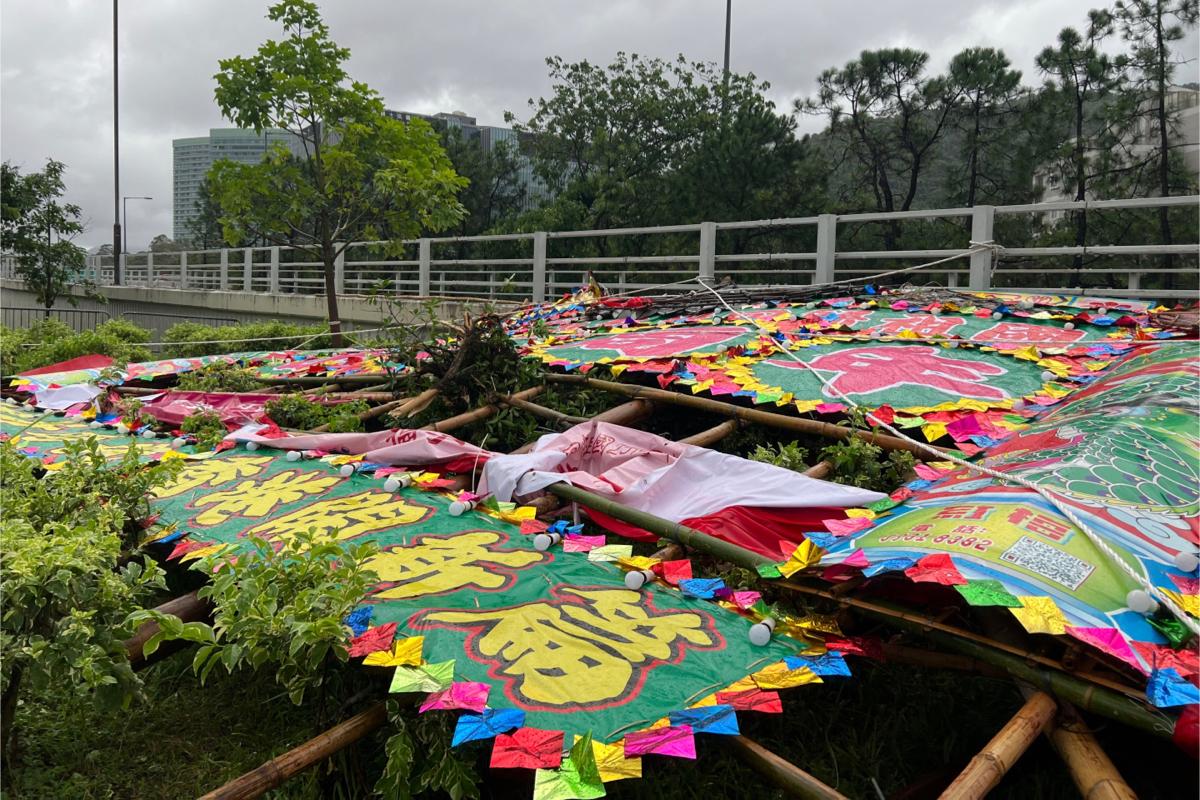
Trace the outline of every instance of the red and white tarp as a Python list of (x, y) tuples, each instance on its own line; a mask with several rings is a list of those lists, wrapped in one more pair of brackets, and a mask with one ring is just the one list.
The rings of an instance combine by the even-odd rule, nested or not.
[(230, 434), (225, 438), (241, 442), (253, 441), (261, 446), (287, 450), (318, 451), (331, 454), (362, 455), (365, 462), (377, 464), (411, 467), (435, 467), (442, 472), (470, 472), (496, 454), (467, 443), (447, 434), (423, 430), (394, 429), (370, 433), (329, 433), (275, 437), (260, 435), (258, 430), (266, 427), (249, 425)]
[[(556, 482), (567, 482), (617, 502), (696, 529), (777, 559), (803, 541), (803, 532), (824, 530), (820, 520), (845, 517), (842, 508), (862, 506), (885, 498), (884, 494), (814, 479), (786, 469), (690, 445), (669, 441), (653, 434), (603, 422), (587, 422), (562, 433), (543, 436), (531, 452), (519, 455), (496, 455), (484, 467), (481, 493), (492, 493), (501, 501), (532, 494)], [(602, 525), (634, 539), (654, 536), (592, 511), (592, 516)]]
[(177, 427), (191, 414), (201, 411), (212, 411), (217, 413), (225, 424), (243, 424), (260, 420), (264, 414), (265, 405), (269, 400), (278, 399), (277, 395), (265, 393), (259, 394), (188, 391), (166, 391), (143, 402), (141, 411), (149, 414), (163, 423)]

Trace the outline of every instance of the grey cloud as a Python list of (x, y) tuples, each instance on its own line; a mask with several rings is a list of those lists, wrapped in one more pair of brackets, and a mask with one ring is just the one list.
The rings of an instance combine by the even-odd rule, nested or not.
[[(349, 73), (379, 90), (390, 107), (427, 112), (461, 109), (491, 124), (502, 124), (505, 110), (524, 116), (527, 100), (549, 90), (543, 59), (551, 54), (606, 63), (618, 49), (667, 58), (681, 52), (693, 60), (721, 61), (725, 4), (719, 0), (613, 0), (601, 4), (574, 0), (441, 1), (345, 0), (322, 4), (334, 38), (353, 51)], [(1081, 24), (1093, 3), (1067, 0), (912, 0), (906, 2), (735, 0), (731, 65), (737, 71), (751, 71), (772, 84), (771, 96), (782, 108), (811, 91), (820, 70), (846, 62), (863, 49), (900, 44), (929, 50), (935, 68), (942, 68), (954, 52), (971, 45), (1002, 46), (1031, 83), (1039, 82), (1032, 59), (1064, 26)], [(33, 169), (50, 156), (67, 163), (70, 198), (82, 206), (91, 226), (80, 242), (91, 247), (109, 239), (112, 219), (111, 4), (102, 0), (0, 0), (0, 156)], [(171, 231), (171, 138), (201, 134), (224, 124), (211, 96), (218, 58), (249, 53), (278, 30), (263, 17), (268, 3), (245, 0), (125, 0), (120, 9), (122, 192), (128, 195), (153, 195), (154, 202), (130, 202), (130, 246), (143, 247), (153, 235)], [(1194, 34), (1185, 45), (1185, 53), (1197, 49)], [(1181, 76), (1194, 81), (1194, 62)], [(805, 130), (821, 126), (818, 120), (806, 119)]]

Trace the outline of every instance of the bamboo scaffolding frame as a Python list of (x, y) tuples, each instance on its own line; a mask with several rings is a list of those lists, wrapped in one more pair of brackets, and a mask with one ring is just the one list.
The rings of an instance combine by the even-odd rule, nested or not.
[[(482, 420), (487, 419), (499, 412), (499, 407), (504, 401), (500, 400), (443, 420), (437, 421), (421, 427), (422, 430), (445, 432), (451, 431)], [(514, 394), (508, 399), (523, 400), (537, 396), (545, 390), (545, 386), (539, 385)]]
[[(628, 425), (649, 415), (653, 410), (653, 405), (647, 401), (641, 400), (634, 400), (614, 407), (592, 417), (589, 421), (598, 421), (621, 425)], [(536, 441), (527, 443), (511, 452), (515, 455), (529, 452), (535, 446)]]
[(847, 800), (846, 797), (805, 771), (754, 741), (742, 735), (719, 737), (734, 753), (737, 757), (750, 766), (774, 784), (792, 796), (814, 800)]
[(940, 796), (940, 800), (981, 800), (995, 787), (1052, 721), (1057, 708), (1054, 698), (1044, 692), (1035, 692), (1017, 713), (970, 762), (967, 766)]
[(832, 471), (833, 467), (832, 463), (824, 459), (803, 472), (805, 476), (816, 479), (823, 479)]
[(826, 438), (842, 440), (852, 437), (858, 437), (887, 451), (905, 451), (922, 460), (933, 460), (937, 458), (916, 443), (881, 433), (857, 430), (844, 426), (743, 407), (720, 401), (654, 388), (595, 379), (580, 375), (569, 375), (554, 373), (542, 373), (547, 382), (575, 384), (636, 398), (643, 398), (655, 401), (728, 416), (747, 422), (754, 422), (797, 433), (821, 436)]
[(703, 447), (708, 447), (720, 441), (737, 430), (741, 424), (737, 419), (731, 419), (678, 441), (682, 443)]
[(1044, 733), (1066, 766), (1082, 798), (1086, 800), (1137, 800), (1137, 795), (1125, 781), (1114, 764), (1101, 747), (1095, 737), (1085, 726), (1077, 711), (1070, 705), (1060, 703), (1059, 715), (1047, 728)]
[(539, 405), (520, 398), (517, 394), (500, 400), (501, 404), (513, 407), (524, 411), (534, 416), (567, 426), (571, 426), (587, 422), (589, 418), (565, 414), (545, 406)]
[(1068, 673), (1060, 663), (1034, 653), (882, 603), (859, 600), (787, 581), (780, 581), (773, 585), (827, 599), (845, 606), (856, 608), (888, 620), (897, 627), (919, 634), (960, 653), (982, 660), (1086, 710), (1157, 736), (1168, 738), (1173, 734), (1173, 724), (1169, 718), (1145, 706), (1143, 691), (1094, 674), (1080, 674), (1076, 677)]
[[(160, 605), (153, 610), (161, 613), (172, 615), (184, 622), (189, 622), (205, 619), (212, 613), (212, 604), (208, 601), (199, 599), (195, 590)], [(143, 653), (145, 643), (160, 630), (159, 623), (150, 621), (139, 626), (132, 637), (123, 643), (131, 666), (136, 670), (150, 663)], [(168, 647), (173, 642), (166, 642), (154, 655), (172, 652)], [(185, 646), (183, 642), (179, 642), (179, 647)]]
[(289, 779), (319, 763), (340, 750), (364, 737), (383, 725), (387, 720), (386, 704), (381, 702), (355, 715), (293, 749), (264, 763), (251, 771), (202, 796), (199, 800), (252, 800), (279, 786)]

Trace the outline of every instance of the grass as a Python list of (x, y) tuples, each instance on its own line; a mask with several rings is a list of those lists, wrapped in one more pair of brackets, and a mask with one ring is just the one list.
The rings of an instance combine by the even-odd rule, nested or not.
[[(227, 676), (217, 671), (205, 688), (191, 675), (189, 651), (168, 658), (146, 671), (148, 701), (122, 714), (100, 714), (77, 698), (64, 693), (21, 705), (20, 766), (8, 772), (10, 798), (48, 798), (174, 800), (208, 791), (311, 737), (320, 730), (318, 702), (292, 707), (268, 673)], [(1022, 700), (1010, 681), (853, 660), (853, 676), (783, 692), (784, 715), (740, 714), (742, 732), (852, 798), (932, 798), (1019, 708)], [(644, 761), (644, 779), (609, 784), (607, 795), (615, 800), (680, 800), (697, 797), (760, 800), (785, 796), (723, 747), (722, 737), (699, 737), (697, 762), (651, 757)], [(1196, 797), (1195, 771), (1166, 741), (1145, 739), (1114, 726), (1098, 731), (1104, 746), (1142, 798)], [(367, 797), (381, 767), (386, 729), (267, 796), (281, 800)], [(1064, 767), (1044, 740), (1038, 740), (991, 797), (1048, 800), (1078, 796)], [(486, 745), (460, 750), (483, 777), (482, 798), (531, 797), (532, 775), (514, 771), (488, 771)]]

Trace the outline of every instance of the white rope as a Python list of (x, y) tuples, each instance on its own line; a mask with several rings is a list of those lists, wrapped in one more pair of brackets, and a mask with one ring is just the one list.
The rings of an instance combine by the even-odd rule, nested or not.
[[(1018, 475), (1011, 475), (959, 458), (918, 440), (879, 418), (826, 380), (819, 372), (786, 348), (780, 348), (783, 353), (807, 370), (822, 384), (823, 388), (856, 409), (864, 413), (865, 417), (898, 437), (911, 442), (921, 449), (935, 456), (939, 460), (947, 460), (967, 469), (999, 480), (1015, 483), (1036, 492), (1072, 522), (1099, 550), (1151, 595), (1155, 597), (1194, 633), (1200, 634), (1200, 623), (1194, 620), (1181, 608), (1129, 565), (1060, 498), (1046, 488)], [(698, 279), (700, 284), (717, 298), (718, 302), (732, 313), (749, 321), (761, 329), (766, 329), (758, 321), (737, 311), (713, 288)]]

